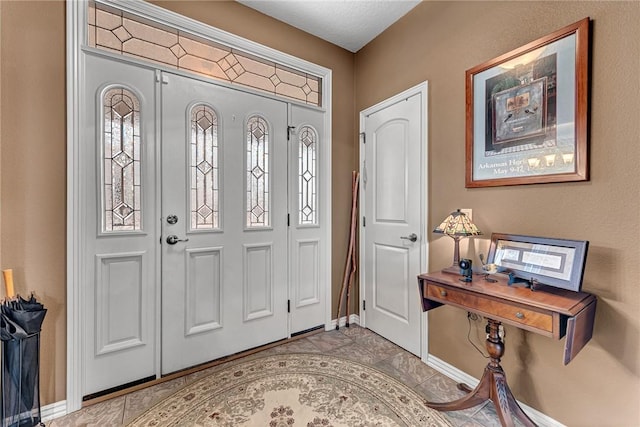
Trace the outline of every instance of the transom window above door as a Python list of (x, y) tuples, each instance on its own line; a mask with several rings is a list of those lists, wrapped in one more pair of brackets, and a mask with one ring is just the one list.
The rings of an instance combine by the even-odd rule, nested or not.
[(266, 60), (225, 45), (191, 35), (181, 30), (158, 24), (96, 2), (90, 2), (88, 10), (88, 46), (115, 53), (161, 64), (177, 69), (192, 72), (229, 83), (263, 91), (283, 98), (322, 107), (322, 78), (296, 70), (273, 61)]

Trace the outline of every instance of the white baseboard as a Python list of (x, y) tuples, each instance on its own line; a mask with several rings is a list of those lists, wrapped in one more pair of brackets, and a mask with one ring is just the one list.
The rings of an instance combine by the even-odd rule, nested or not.
[[(426, 361), (427, 365), (459, 383), (464, 383), (474, 389), (478, 385), (479, 380), (447, 363), (433, 355), (428, 354)], [(561, 423), (529, 406), (518, 401), (518, 404), (531, 419), (535, 423), (541, 427), (566, 427)]]
[(49, 421), (53, 419), (61, 417), (67, 414), (67, 409), (66, 400), (61, 401), (46, 405), (41, 408), (41, 415), (42, 421)]
[[(331, 323), (325, 326), (325, 330), (328, 331), (336, 329), (336, 324), (340, 327), (346, 326), (346, 316), (344, 316), (339, 319), (333, 319)], [(349, 323), (352, 324), (360, 324), (360, 320), (359, 315), (355, 314), (351, 314), (349, 317)]]

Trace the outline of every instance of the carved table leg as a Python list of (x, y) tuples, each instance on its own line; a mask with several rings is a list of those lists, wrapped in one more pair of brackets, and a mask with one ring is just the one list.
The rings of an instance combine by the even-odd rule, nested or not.
[[(472, 407), (482, 403), (489, 399), (493, 402), (502, 425), (508, 427), (514, 427), (513, 417), (517, 418), (522, 424), (528, 427), (536, 427), (535, 423), (522, 411), (507, 384), (505, 373), (500, 365), (500, 360), (504, 352), (504, 344), (501, 339), (499, 333), (500, 322), (492, 319), (488, 319), (489, 334), (486, 342), (486, 346), (490, 356), (490, 360), (477, 387), (469, 392), (469, 394), (457, 400), (445, 403), (427, 402), (427, 406), (442, 411), (460, 410)], [(465, 386), (457, 388), (464, 390)]]

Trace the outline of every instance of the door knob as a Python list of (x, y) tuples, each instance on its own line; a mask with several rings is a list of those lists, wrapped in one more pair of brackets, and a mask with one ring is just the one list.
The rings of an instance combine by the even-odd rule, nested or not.
[(175, 245), (178, 242), (186, 242), (190, 240), (188, 238), (184, 239), (179, 239), (178, 236), (174, 235), (170, 235), (166, 238), (166, 242), (171, 245)]
[(412, 242), (416, 242), (418, 237), (415, 233), (412, 233), (408, 236), (402, 236), (400, 237), (401, 239), (408, 240)]

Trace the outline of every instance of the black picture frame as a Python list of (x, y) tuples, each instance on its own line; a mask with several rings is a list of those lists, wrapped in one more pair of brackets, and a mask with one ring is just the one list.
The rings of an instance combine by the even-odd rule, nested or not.
[(487, 263), (496, 265), (516, 277), (528, 281), (578, 292), (581, 290), (589, 242), (584, 241), (498, 233), (492, 233)]

